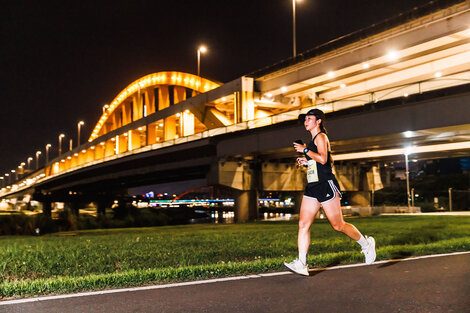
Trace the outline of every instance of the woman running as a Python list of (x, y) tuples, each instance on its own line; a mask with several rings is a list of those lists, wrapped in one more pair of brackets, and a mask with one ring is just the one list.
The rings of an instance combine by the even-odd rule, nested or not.
[(301, 205), (299, 222), (298, 241), (298, 247), (299, 257), (290, 263), (283, 263), (290, 271), (298, 274), (308, 276), (307, 255), (310, 243), (310, 227), (321, 205), (332, 227), (337, 231), (342, 232), (357, 242), (361, 247), (367, 264), (373, 263), (376, 257), (375, 246), (375, 241), (373, 237), (364, 237), (355, 226), (343, 220), (340, 202), (341, 195), (338, 183), (332, 171), (332, 161), (329, 142), (324, 124), (325, 124), (325, 115), (321, 110), (313, 109), (304, 114), (299, 114), (299, 120), (303, 121), (306, 129), (312, 136), (312, 140), (308, 145), (300, 144), (294, 141), (294, 147), (297, 152), (304, 153), (306, 157), (300, 157), (296, 159), (299, 166), (308, 166), (307, 171), (307, 183)]

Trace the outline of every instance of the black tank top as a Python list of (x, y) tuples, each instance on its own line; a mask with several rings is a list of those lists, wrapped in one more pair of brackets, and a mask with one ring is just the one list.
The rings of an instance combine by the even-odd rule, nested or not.
[[(314, 184), (326, 181), (335, 178), (333, 173), (332, 170), (331, 153), (329, 150), (327, 156), (327, 161), (324, 165), (318, 162), (313, 161), (307, 154), (306, 157), (309, 162), (311, 160), (316, 163), (314, 166), (316, 166), (317, 176), (315, 176), (319, 179), (316, 181), (309, 182), (309, 184)], [(317, 147), (314, 142), (316, 138), (321, 132), (315, 135), (315, 136), (310, 143), (307, 144), (307, 148), (312, 151), (316, 153), (318, 153), (318, 151)], [(309, 170), (310, 170), (310, 166), (312, 166), (311, 162), (310, 162), (309, 166)]]

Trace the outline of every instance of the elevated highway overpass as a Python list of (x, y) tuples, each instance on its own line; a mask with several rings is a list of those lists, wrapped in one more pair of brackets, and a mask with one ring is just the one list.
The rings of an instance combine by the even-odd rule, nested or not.
[(405, 153), (412, 153), (415, 158), (438, 158), (470, 155), (470, 6), (468, 1), (447, 1), (437, 8), (435, 3), (324, 45), (281, 63), (224, 84), (209, 81), (201, 77), (179, 72), (161, 72), (148, 75), (130, 84), (106, 106), (87, 143), (52, 160), (41, 169), (3, 187), (0, 192), (0, 198), (21, 198), (28, 195), (47, 204), (56, 201), (99, 201), (136, 186), (205, 177), (209, 185), (223, 185), (237, 190), (237, 219), (244, 220), (255, 216), (256, 190), (278, 190), (301, 191), (305, 183), (302, 171), (293, 165), (296, 155), (291, 147), (293, 139), (307, 138), (302, 126), (297, 123), (298, 114), (315, 107), (327, 112), (327, 126), (337, 166), (337, 174), (346, 190), (364, 192), (364, 184), (348, 174), (352, 161), (362, 160), (371, 163), (402, 159)]

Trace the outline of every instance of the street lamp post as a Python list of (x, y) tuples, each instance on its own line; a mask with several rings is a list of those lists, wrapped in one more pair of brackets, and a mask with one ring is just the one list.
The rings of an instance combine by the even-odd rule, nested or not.
[(296, 27), (295, 11), (296, 5), (295, 7), (296, 0), (292, 0), (293, 12), (293, 57), (297, 56), (296, 55), (296, 32), (295, 25)]
[(60, 134), (59, 137), (59, 145), (58, 152), (59, 156), (61, 155), (62, 151), (62, 138), (66, 137), (65, 136), (64, 134)]
[(9, 173), (5, 173), (4, 176), (7, 177), (8, 177), (8, 184), (11, 184), (11, 179)]
[(41, 151), (37, 151), (36, 154), (36, 171), (39, 167), (39, 156), (41, 155)]
[(51, 148), (51, 144), (47, 144), (45, 148), (46, 154), (45, 164), (47, 164), (49, 160), (49, 149)]
[(82, 125), (84, 125), (84, 121), (80, 121), (80, 123), (79, 121), (77, 125), (78, 131), (77, 142), (77, 146), (80, 146), (80, 130)]
[(25, 162), (21, 162), (19, 167), (17, 168), (21, 169), (21, 171), (23, 175), (23, 178), (26, 174), (26, 172), (25, 168), (26, 164)]
[(208, 49), (204, 46), (202, 45), (198, 48), (197, 53), (197, 76), (200, 76), (200, 57), (201, 53), (205, 53), (207, 50)]
[(17, 172), (15, 170), (11, 170), (12, 175), (15, 174), (16, 174), (15, 177), (16, 175), (16, 180), (15, 178), (16, 182), (18, 179)]
[(0, 188), (3, 188), (5, 184), (4, 177), (2, 176), (0, 177), (1, 183), (1, 187)]
[(409, 172), (408, 157), (409, 151), (405, 152), (405, 159), (406, 175), (407, 193), (407, 200), (408, 208), (410, 208), (410, 191), (409, 176)]
[(452, 189), (454, 188), (448, 188), (449, 198), (449, 211), (452, 211)]
[(292, 0), (293, 14), (293, 55), (295, 58), (296, 54), (296, 2), (301, 0)]
[(32, 157), (28, 157), (27, 161), (28, 163), (28, 170), (31, 170), (30, 164), (33, 159)]

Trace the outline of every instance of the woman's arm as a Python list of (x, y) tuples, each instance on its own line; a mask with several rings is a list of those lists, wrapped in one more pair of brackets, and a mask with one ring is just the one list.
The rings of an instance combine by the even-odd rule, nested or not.
[(310, 151), (306, 154), (317, 162), (321, 163), (323, 165), (327, 163), (328, 159), (328, 139), (326, 134), (322, 133), (321, 133), (315, 138), (315, 142), (314, 142), (317, 147), (318, 153), (315, 153), (311, 151)]
[[(327, 134), (321, 133), (315, 138), (315, 142), (314, 142), (317, 147), (318, 153), (312, 152), (314, 151), (309, 150), (307, 154), (311, 159), (315, 160), (315, 161), (324, 165), (328, 160), (328, 139), (326, 135)], [(294, 142), (294, 147), (297, 152), (303, 153), (305, 148), (306, 148), (306, 145), (302, 145)]]

